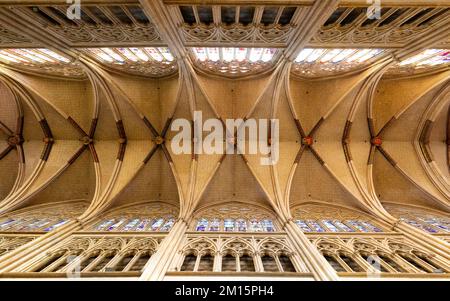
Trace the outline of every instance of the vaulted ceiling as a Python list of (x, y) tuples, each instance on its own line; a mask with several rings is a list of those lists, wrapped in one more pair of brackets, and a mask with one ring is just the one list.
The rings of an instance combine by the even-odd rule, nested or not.
[[(58, 0), (12, 1), (0, 3), (0, 144), (0, 214), (32, 205), (84, 199), (91, 204), (82, 217), (87, 219), (110, 208), (140, 201), (164, 201), (180, 206), (180, 216), (188, 219), (195, 211), (210, 205), (233, 201), (257, 204), (272, 210), (283, 218), (290, 219), (290, 208), (303, 203), (317, 201), (359, 209), (380, 217), (389, 216), (383, 206), (390, 203), (421, 206), (448, 213), (450, 208), (449, 160), (450, 46), (450, 6), (443, 1), (383, 1), (379, 19), (367, 19), (367, 1), (281, 1), (113, 0), (82, 0), (81, 19), (72, 20), (66, 17), (67, 3)], [(193, 120), (193, 111), (203, 111), (203, 118), (278, 118), (280, 123), (280, 159), (275, 166), (260, 165), (261, 155), (175, 154), (169, 145), (176, 132), (169, 127), (175, 118)]]

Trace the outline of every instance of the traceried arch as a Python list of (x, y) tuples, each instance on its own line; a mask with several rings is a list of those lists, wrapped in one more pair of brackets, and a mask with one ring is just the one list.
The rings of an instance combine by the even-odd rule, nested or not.
[(313, 239), (313, 243), (332, 267), (338, 272), (349, 273), (391, 273), (395, 274), (400, 273), (450, 273), (450, 268), (447, 262), (438, 256), (414, 246), (405, 240), (396, 238), (382, 238), (378, 239), (372, 238), (354, 238), (350, 239), (336, 238), (322, 238)]
[(450, 233), (450, 216), (439, 212), (435, 210), (431, 210), (415, 206), (408, 206), (397, 204), (391, 203), (385, 204), (384, 205), (388, 212), (397, 217), (401, 220), (415, 227), (427, 232), (432, 233)]
[(183, 263), (180, 270), (183, 271), (213, 271), (214, 261), (217, 251), (215, 244), (213, 241), (206, 237), (201, 237), (188, 243), (182, 250), (182, 255), (184, 256)]
[(275, 237), (262, 237), (260, 233), (258, 238), (249, 234), (244, 237), (237, 237), (219, 234), (218, 236), (209, 234), (202, 235), (193, 233), (179, 253), (181, 253), (180, 261), (174, 269), (183, 272), (274, 272), (278, 273), (291, 272), (296, 272), (302, 269), (298, 267), (298, 260), (294, 258), (296, 255), (288, 241), (285, 237), (278, 235)]
[(293, 264), (292, 257), (294, 254), (290, 247), (285, 242), (275, 239), (270, 238), (266, 238), (260, 242), (257, 249), (265, 272), (295, 272), (296, 270)]
[(275, 216), (269, 211), (261, 207), (253, 205), (240, 203), (226, 203), (205, 208), (200, 210), (195, 215), (191, 227), (192, 231), (209, 232), (273, 232), (278, 231), (282, 228), (277, 224)]
[(48, 232), (62, 226), (83, 213), (88, 206), (87, 202), (81, 201), (73, 201), (69, 202), (64, 202), (48, 205), (44, 205), (34, 206), (8, 213), (0, 217), (0, 232)]
[(263, 73), (271, 70), (274, 66), (279, 57), (281, 52), (274, 48), (248, 48), (212, 47), (198, 48), (190, 48), (190, 56), (196, 67), (202, 72), (211, 73), (211, 74), (233, 78)]
[(49, 272), (70, 273), (81, 272), (79, 273), (96, 272), (137, 272), (141, 271), (145, 264), (158, 247), (159, 243), (156, 239), (148, 237), (117, 237), (105, 238), (99, 237), (95, 238), (87, 237), (74, 237), (68, 242), (48, 252), (45, 257), (31, 268), (31, 272)]
[(137, 204), (121, 207), (113, 210), (106, 213), (95, 222), (91, 223), (87, 228), (88, 230), (105, 232), (131, 232), (135, 231), (140, 232), (156, 231), (163, 232), (169, 232), (178, 217), (178, 208), (170, 204), (159, 202), (154, 202), (156, 203)]
[(10, 235), (6, 236), (0, 236), (0, 256), (4, 255), (9, 252), (25, 244), (30, 242), (36, 238), (38, 236), (21, 236)]
[(385, 230), (383, 226), (372, 217), (361, 212), (343, 207), (333, 206), (327, 204), (313, 203), (302, 204), (291, 209), (294, 218), (294, 222), (298, 225), (303, 232), (384, 232)]

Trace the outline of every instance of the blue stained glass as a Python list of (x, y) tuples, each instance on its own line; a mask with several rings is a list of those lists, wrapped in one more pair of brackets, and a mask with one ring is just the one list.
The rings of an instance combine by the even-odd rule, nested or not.
[(442, 221), (436, 218), (428, 217), (430, 218), (419, 218), (423, 221), (431, 225), (447, 232), (450, 232), (450, 228), (444, 225), (445, 223), (445, 221)]
[(165, 221), (161, 218), (160, 218), (156, 220), (152, 223), (151, 228), (152, 231), (155, 231), (159, 229), (163, 223)]
[(133, 219), (131, 220), (124, 226), (123, 231), (130, 231), (134, 230), (134, 229), (138, 224), (140, 220), (138, 219)]
[(169, 231), (173, 225), (175, 221), (175, 219), (171, 218), (170, 219), (166, 221), (166, 223), (158, 230), (161, 231)]
[(307, 225), (305, 221), (301, 220), (296, 220), (295, 222), (300, 228), (303, 232), (312, 232), (311, 227), (310, 229), (308, 225)]
[(322, 222), (327, 228), (333, 232), (339, 232), (339, 229), (335, 226), (331, 220), (322, 220)]
[(334, 220), (334, 225), (335, 225), (341, 229), (345, 232), (356, 232), (351, 228), (349, 227), (345, 224), (340, 221), (336, 220)]
[(314, 232), (325, 232), (325, 230), (315, 221), (311, 220), (307, 220), (309, 226), (313, 231)]
[(273, 227), (273, 222), (270, 220), (263, 220), (261, 221), (264, 231), (269, 232), (274, 232), (275, 230), (274, 225)]
[(242, 219), (238, 219), (237, 221), (236, 219), (236, 225), (237, 231), (242, 232), (246, 232), (247, 230), (247, 225), (246, 221)]
[(368, 228), (373, 232), (384, 232), (381, 229), (375, 226), (371, 223), (366, 221), (361, 221), (360, 223), (362, 224)]
[(2, 230), (11, 230), (20, 231), (21, 228), (25, 228), (28, 224), (28, 221), (20, 220), (16, 220), (16, 222), (10, 224), (5, 226), (6, 227)]
[(431, 233), (437, 233), (438, 231), (432, 227), (427, 225), (423, 225), (423, 227), (422, 225), (423, 229)]
[(346, 222), (357, 229), (362, 232), (370, 232), (367, 228), (362, 225), (357, 221), (353, 220), (347, 220)]
[(33, 220), (27, 224), (20, 225), (22, 226), (17, 229), (17, 230), (22, 231), (27, 230), (31, 230), (37, 227), (35, 226), (38, 225), (38, 224), (43, 221), (39, 219), (35, 219)]
[(50, 223), (50, 221), (49, 221), (45, 219), (46, 220), (41, 220), (41, 221), (34, 225), (32, 229), (39, 229)]
[(0, 224), (0, 228), (3, 228), (9, 225), (10, 225), (16, 221), (17, 220), (11, 219), (9, 219), (1, 223)]
[(127, 220), (124, 218), (120, 219), (119, 221), (112, 225), (107, 228), (107, 231), (112, 231), (118, 228), (121, 224), (125, 222)]
[(431, 233), (437, 233), (438, 231), (431, 227), (426, 226), (414, 220), (413, 220), (402, 218), (405, 222), (413, 226), (421, 229)]
[(62, 220), (57, 223), (51, 226), (44, 229), (44, 231), (49, 232), (47, 231), (52, 231), (52, 230), (57, 228), (63, 225), (69, 221), (67, 220)]
[(140, 222), (136, 229), (136, 231), (144, 231), (146, 227), (150, 222), (150, 220), (148, 219), (143, 219), (145, 220), (141, 221), (141, 224)]
[(234, 231), (234, 219), (225, 219), (224, 222), (224, 231), (230, 232)]
[(95, 230), (99, 231), (103, 230), (107, 227), (111, 225), (114, 221), (114, 219), (109, 219), (111, 220), (106, 220), (101, 222), (95, 229)]
[(215, 232), (220, 230), (220, 220), (218, 219), (212, 219), (210, 223), (209, 224), (209, 231), (215, 231)]
[(255, 219), (253, 219), (249, 221), (249, 231), (256, 232), (262, 232), (263, 230), (261, 223), (257, 220)]
[[(14, 230), (16, 231), (20, 231), (28, 229), (30, 225), (36, 222), (36, 220), (28, 221), (24, 221), (22, 220), (21, 222), (14, 225)], [(13, 227), (8, 228), (10, 229)]]
[(203, 218), (199, 220), (198, 221), (196, 228), (196, 231), (206, 231), (208, 226), (208, 220)]

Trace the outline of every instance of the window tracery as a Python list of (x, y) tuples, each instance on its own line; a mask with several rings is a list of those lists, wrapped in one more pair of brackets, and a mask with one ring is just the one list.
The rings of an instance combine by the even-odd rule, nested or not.
[(83, 273), (90, 272), (140, 272), (153, 253), (157, 250), (160, 239), (151, 237), (90, 237), (76, 236), (71, 238), (69, 242), (61, 245), (48, 252), (46, 256), (31, 268), (31, 272), (55, 272), (64, 273), (79, 272)]
[(0, 237), (0, 256), (4, 255), (9, 252), (23, 245), (32, 241), (39, 236), (25, 235), (18, 236), (14, 235), (3, 235), (1, 236)]
[(196, 272), (200, 271), (229, 272), (297, 272), (298, 270), (293, 263), (298, 260), (285, 238), (281, 236), (273, 237), (256, 237), (252, 236), (246, 237), (220, 236), (204, 236), (194, 235), (189, 237), (181, 251), (181, 260), (175, 270)]
[(382, 7), (380, 11), (380, 18), (375, 18), (369, 19), (367, 16), (368, 7), (338, 7), (325, 23), (317, 34), (312, 39), (310, 44), (319, 47), (326, 45), (332, 45), (336, 47), (342, 47), (342, 45), (358, 44), (362, 47), (384, 47), (388, 45), (393, 48), (402, 47), (419, 36), (438, 28), (445, 23), (450, 14), (450, 10), (445, 7), (425, 7), (418, 9), (415, 7)]
[(202, 6), (188, 6), (184, 5), (171, 7), (171, 10), (177, 19), (184, 42), (188, 46), (195, 46), (200, 43), (204, 45), (230, 44), (251, 47), (257, 45), (269, 45), (273, 47), (285, 47), (294, 31), (299, 20), (299, 17), (306, 8), (291, 6), (282, 7), (270, 6), (225, 6), (215, 5), (213, 15), (213, 7), (208, 5)]
[(450, 65), (450, 49), (427, 49), (421, 52), (398, 63), (387, 70), (386, 74), (387, 76), (402, 75), (413, 75), (441, 68)]
[(50, 31), (57, 35), (64, 41), (71, 46), (82, 47), (87, 44), (94, 46), (102, 46), (106, 44), (112, 45), (116, 45), (120, 42), (135, 45), (161, 44), (162, 41), (154, 24), (149, 19), (139, 5), (131, 4), (125, 4), (121, 5), (81, 5), (80, 9), (81, 19), (69, 19), (66, 13), (70, 5), (32, 6), (27, 6), (15, 7), (15, 9), (28, 18), (45, 26)]
[(113, 69), (137, 75), (153, 77), (160, 77), (169, 75), (175, 73), (177, 70), (177, 66), (173, 56), (167, 47), (139, 47), (117, 48), (110, 48), (105, 47), (101, 48), (84, 48), (80, 50), (89, 55), (104, 65)]
[(387, 50), (379, 49), (364, 49), (322, 48), (305, 48), (298, 55), (291, 69), (294, 74), (299, 76), (312, 78), (316, 77), (334, 75), (340, 73), (344, 73), (357, 70), (360, 70), (387, 52)]
[(450, 273), (450, 267), (447, 262), (435, 254), (431, 254), (412, 245), (404, 239), (400, 237), (392, 238), (355, 238), (321, 237), (317, 236), (312, 239), (313, 244), (317, 246), (318, 250), (322, 253), (324, 257), (337, 272), (359, 273), (363, 272), (378, 273)]
[(427, 210), (417, 207), (397, 205), (395, 204), (385, 204), (386, 209), (392, 214), (412, 226), (433, 234), (441, 234), (450, 233), (450, 217), (438, 213), (434, 211)]
[(50, 49), (42, 48), (8, 48), (6, 49), (0, 49), (0, 62), (7, 66), (14, 68), (26, 70), (37, 73), (42, 73), (50, 75), (57, 75), (67, 77), (80, 78), (84, 78), (85, 76), (84, 72), (80, 65), (67, 57)]
[(192, 231), (207, 232), (275, 232), (277, 228), (274, 216), (256, 206), (236, 204), (229, 203), (224, 205), (211, 207), (201, 211), (197, 214), (191, 227)]
[(214, 47), (199, 47), (195, 48), (191, 48), (191, 55), (194, 62), (201, 70), (221, 75), (233, 77), (259, 73), (266, 71), (273, 67), (275, 62), (278, 57), (280, 52), (273, 48), (248, 48)]
[(339, 207), (334, 207), (317, 204), (304, 204), (293, 209), (294, 222), (296, 223), (303, 232), (379, 232), (383, 232), (383, 228), (372, 218), (367, 215), (351, 210)]
[(0, 232), (48, 232), (53, 230), (62, 226), (83, 213), (87, 208), (87, 203), (83, 202), (76, 202), (72, 203), (61, 203), (59, 204), (31, 207), (24, 210), (20, 210), (6, 214), (0, 218)]
[(106, 214), (97, 222), (87, 228), (92, 231), (109, 232), (169, 232), (175, 222), (178, 215), (178, 209), (172, 205), (160, 203), (155, 203), (153, 204), (140, 204), (118, 209), (112, 212)]

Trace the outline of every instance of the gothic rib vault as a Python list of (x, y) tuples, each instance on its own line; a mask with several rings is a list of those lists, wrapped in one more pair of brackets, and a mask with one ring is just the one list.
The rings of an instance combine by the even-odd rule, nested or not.
[[(172, 280), (203, 277), (257, 279), (284, 278), (327, 280), (382, 277), (399, 278), (448, 278), (450, 274), (449, 232), (450, 228), (450, 78), (449, 57), (450, 7), (443, 1), (386, 1), (379, 20), (366, 19), (366, 1), (310, 0), (280, 1), (113, 0), (83, 0), (81, 19), (72, 20), (65, 18), (66, 1), (43, 0), (0, 3), (0, 148), (0, 274), (1, 278), (70, 277), (96, 277), (103, 279)], [(204, 119), (277, 118), (280, 123), (280, 159), (276, 165), (261, 166), (261, 155), (241, 154), (175, 154), (169, 145), (175, 134), (170, 125), (177, 118), (193, 119), (194, 111), (202, 111)], [(321, 63), (333, 50), (348, 59), (359, 54), (358, 63), (326, 66)], [(416, 56), (444, 56), (444, 63), (404, 63)], [(225, 48), (233, 48), (234, 59), (227, 60)], [(266, 49), (253, 61), (258, 49)], [(377, 268), (370, 265), (373, 258), (377, 259)], [(361, 58), (377, 49), (366, 61)], [(241, 52), (245, 59), (237, 59), (239, 48)], [(204, 52), (210, 58), (199, 59)]]

